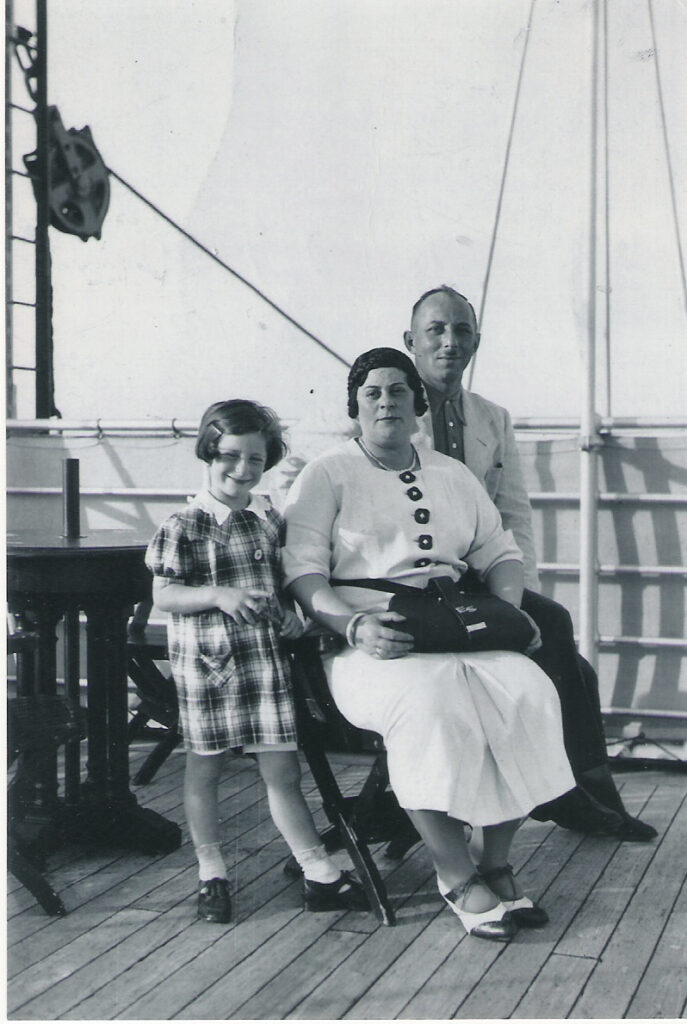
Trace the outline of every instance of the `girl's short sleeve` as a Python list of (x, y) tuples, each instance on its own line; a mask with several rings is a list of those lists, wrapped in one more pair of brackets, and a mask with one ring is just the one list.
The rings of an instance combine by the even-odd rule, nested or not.
[(145, 561), (147, 566), (154, 576), (162, 577), (182, 583), (186, 582), (192, 570), (190, 543), (181, 523), (173, 517), (162, 524), (150, 542), (146, 552)]

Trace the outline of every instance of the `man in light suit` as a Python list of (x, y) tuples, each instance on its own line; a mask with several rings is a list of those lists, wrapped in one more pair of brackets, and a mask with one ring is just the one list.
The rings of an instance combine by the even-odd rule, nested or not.
[[(427, 393), (430, 408), (420, 423), (421, 432), (414, 440), (419, 444), (425, 443), (465, 463), (483, 485), (501, 513), (504, 529), (511, 529), (524, 557), (525, 586), (522, 607), (536, 622), (542, 635), (542, 648), (532, 657), (553, 680), (561, 700), (565, 745), (578, 786), (574, 791), (532, 812), (537, 819), (554, 821), (566, 828), (643, 842), (656, 836), (655, 828), (627, 814), (608, 767), (596, 673), (577, 652), (569, 613), (562, 606), (538, 593), (538, 579), (530, 506), (508, 410), (462, 388), (462, 375), (481, 342), (473, 308), (466, 298), (445, 285), (425, 293), (413, 307), (410, 329), (403, 334), (406, 347), (413, 356)], [(474, 576), (468, 584), (477, 590), (481, 585)]]

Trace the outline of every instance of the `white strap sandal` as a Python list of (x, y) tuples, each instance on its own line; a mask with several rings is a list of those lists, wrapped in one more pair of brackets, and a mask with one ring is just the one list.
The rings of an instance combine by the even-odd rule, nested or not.
[(463, 909), (457, 904), (467, 897), (471, 888), (475, 885), (485, 885), (484, 880), (477, 872), (472, 875), (461, 885), (441, 895), (449, 907), (457, 916), (468, 934), (493, 941), (509, 941), (517, 933), (517, 926), (504, 903), (500, 901), (493, 907), (483, 912), (470, 912)]

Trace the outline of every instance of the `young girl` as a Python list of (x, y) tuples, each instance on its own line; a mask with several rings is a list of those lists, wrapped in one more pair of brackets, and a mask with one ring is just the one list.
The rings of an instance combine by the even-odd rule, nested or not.
[(340, 872), (330, 860), (319, 837), (301, 790), (289, 665), (280, 645), (280, 637), (297, 637), (302, 630), (298, 618), (280, 599), (280, 545), (283, 539), (283, 519), (264, 498), (250, 493), (266, 472), (287, 452), (275, 413), (247, 399), (214, 403), (201, 418), (195, 454), (208, 465), (208, 486), (187, 507), (164, 522), (147, 548), (146, 563), (154, 575), (154, 600), (158, 608), (171, 613), (168, 628), (169, 657), (177, 689), (186, 756), (184, 795), (185, 810), (199, 865), (198, 916), (221, 924), (230, 921), (231, 907), (226, 867), (219, 844), (218, 787), (224, 751), (238, 747), (255, 755), (266, 787), (271, 817), (303, 870), (305, 910), (369, 909), (361, 884), (346, 872)]

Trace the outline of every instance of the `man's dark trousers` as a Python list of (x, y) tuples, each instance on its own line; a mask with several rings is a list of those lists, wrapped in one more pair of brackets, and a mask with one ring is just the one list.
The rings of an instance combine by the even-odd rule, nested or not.
[(542, 638), (542, 647), (531, 658), (552, 680), (558, 693), (561, 704), (565, 748), (574, 774), (577, 779), (587, 771), (607, 764), (606, 745), (602, 722), (597, 677), (591, 665), (580, 656), (576, 648), (571, 617), (566, 608), (551, 599), (531, 590), (524, 590), (521, 606), (538, 625)]
[[(592, 667), (577, 651), (570, 614), (562, 605), (534, 591), (524, 590), (521, 606), (537, 624), (541, 633), (542, 647), (530, 657), (553, 681), (561, 704), (564, 744), (578, 788), (533, 811), (531, 816), (544, 820), (551, 819), (566, 827), (615, 835), (619, 838), (645, 840), (656, 835), (655, 829), (627, 815), (609, 768), (598, 688), (598, 678)], [(460, 580), (467, 590), (484, 591), (486, 587), (471, 569)]]

